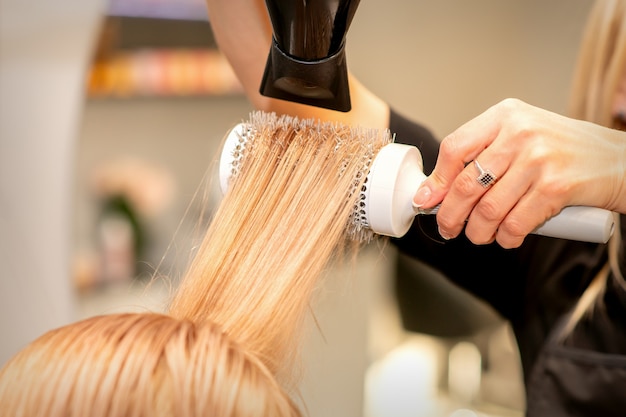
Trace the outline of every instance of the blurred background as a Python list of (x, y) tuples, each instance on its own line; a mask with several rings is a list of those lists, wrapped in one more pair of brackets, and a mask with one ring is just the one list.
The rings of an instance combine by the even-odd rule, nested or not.
[[(252, 110), (226, 61), (216, 48), (203, 0), (61, 0), (53, 5), (27, 0), (0, 0), (0, 265), (0, 364), (43, 331), (91, 315), (122, 311), (161, 310), (186, 263), (211, 210), (219, 200), (215, 166), (223, 134)], [(392, 246), (376, 241), (362, 252), (355, 267), (331, 267), (314, 311), (319, 328), (312, 320), (305, 345), (305, 376), (301, 395), (312, 417), (523, 416), (524, 393), (515, 343), (508, 326), (487, 307), (420, 263), (397, 254)], [(438, 0), (363, 0), (348, 33), (347, 54), (350, 69), (363, 82), (402, 113), (425, 124), (440, 138), (505, 97), (515, 97), (564, 114), (577, 50), (590, 1), (586, 0)]]

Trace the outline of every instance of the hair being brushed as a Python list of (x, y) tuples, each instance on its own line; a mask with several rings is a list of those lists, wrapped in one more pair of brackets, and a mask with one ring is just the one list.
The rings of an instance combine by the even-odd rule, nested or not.
[(64, 417), (175, 416), (180, 417), (211, 416), (299, 416), (300, 412), (292, 398), (297, 393), (298, 357), (302, 323), (324, 270), (333, 259), (359, 246), (362, 240), (354, 231), (350, 217), (371, 160), (378, 150), (390, 141), (389, 133), (258, 112), (252, 114), (248, 123), (255, 133), (240, 160), (239, 171), (219, 206), (204, 237), (171, 301), (167, 313), (130, 313), (93, 317), (46, 333), (17, 354), (0, 372), (0, 410), (14, 417)]

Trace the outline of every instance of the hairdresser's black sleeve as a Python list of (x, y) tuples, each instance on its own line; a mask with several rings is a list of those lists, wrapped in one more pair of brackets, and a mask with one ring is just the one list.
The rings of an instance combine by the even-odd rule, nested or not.
[(390, 129), (392, 134), (395, 135), (395, 142), (405, 144), (416, 146), (420, 151), (422, 155), (424, 166), (424, 171), (427, 175), (431, 173), (435, 165), (439, 150), (439, 142), (434, 136), (429, 129), (419, 124), (411, 122), (392, 109), (390, 112)]

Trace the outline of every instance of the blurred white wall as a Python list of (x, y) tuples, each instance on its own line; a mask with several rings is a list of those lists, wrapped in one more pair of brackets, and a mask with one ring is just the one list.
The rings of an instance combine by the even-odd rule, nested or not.
[(0, 4), (0, 337), (0, 365), (21, 347), (45, 331), (73, 321), (73, 292), (69, 278), (70, 246), (69, 242), (72, 171), (74, 153), (83, 101), (84, 76), (103, 9), (103, 0), (61, 0), (50, 2), (27, 0), (2, 0)]
[(571, 75), (584, 22), (592, 0), (410, 0), (362, 0), (348, 33), (347, 56), (349, 67), (365, 84), (403, 113), (426, 124), (441, 138), (497, 102), (508, 97), (516, 97), (557, 112), (565, 112)]

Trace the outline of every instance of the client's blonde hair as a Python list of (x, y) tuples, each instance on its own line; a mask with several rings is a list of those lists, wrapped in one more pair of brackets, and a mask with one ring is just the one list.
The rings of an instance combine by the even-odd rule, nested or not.
[[(574, 75), (569, 108), (570, 116), (612, 128), (616, 127), (613, 111), (613, 105), (621, 80), (626, 74), (626, 0), (597, 0), (592, 7), (585, 28)], [(618, 252), (622, 243), (618, 216), (616, 216), (615, 234), (609, 242), (609, 261), (594, 278), (576, 306), (563, 334), (568, 335), (584, 314), (592, 312), (605, 288), (610, 271), (616, 276), (619, 283), (623, 285), (624, 280), (618, 265)]]
[(320, 276), (332, 258), (359, 244), (359, 230), (354, 230), (350, 218), (372, 158), (390, 139), (387, 133), (257, 112), (252, 114), (248, 127), (255, 133), (246, 144), (239, 170), (218, 209), (194, 258), (172, 300), (167, 314), (133, 313), (94, 317), (49, 332), (33, 342), (14, 357), (0, 372), (0, 411), (13, 417), (214, 416), (296, 416), (301, 414), (292, 398), (296, 391), (299, 330)]

